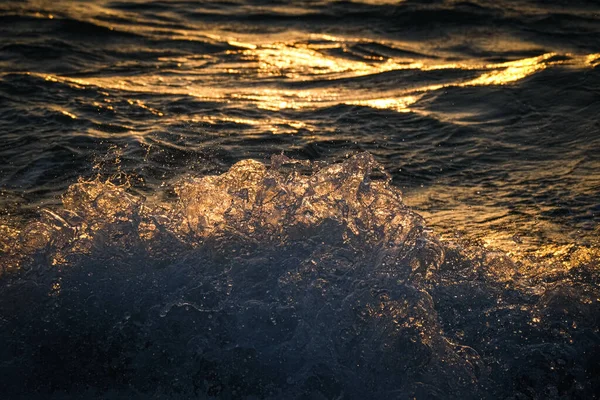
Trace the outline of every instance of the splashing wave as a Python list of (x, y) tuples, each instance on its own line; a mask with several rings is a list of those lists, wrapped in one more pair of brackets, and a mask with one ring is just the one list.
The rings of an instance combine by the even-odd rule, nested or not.
[(39, 218), (20, 229), (3, 226), (0, 261), (5, 273), (0, 278), (0, 337), (5, 344), (0, 353), (3, 392), (12, 395), (124, 397), (317, 398), (472, 398), (525, 397), (543, 393), (548, 396), (589, 397), (600, 389), (598, 370), (600, 302), (598, 262), (589, 258), (575, 266), (527, 274), (503, 253), (438, 240), (419, 216), (404, 205), (400, 191), (390, 184), (388, 174), (365, 152), (334, 166), (274, 156), (269, 167), (252, 159), (239, 162), (222, 175), (182, 179), (175, 187), (176, 200), (150, 201), (108, 181), (83, 181), (71, 186), (63, 196), (62, 210), (45, 210)]

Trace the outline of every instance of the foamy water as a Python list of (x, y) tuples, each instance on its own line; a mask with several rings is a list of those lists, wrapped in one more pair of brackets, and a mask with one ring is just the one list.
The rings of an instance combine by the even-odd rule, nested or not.
[(184, 180), (176, 184), (176, 198), (168, 202), (154, 202), (132, 194), (126, 187), (98, 180), (77, 182), (64, 194), (62, 211), (42, 211), (42, 217), (5, 236), (0, 304), (5, 352), (3, 392), (16, 396), (37, 392), (41, 396), (125, 396), (259, 398), (499, 397), (520, 393), (579, 396), (594, 393), (599, 382), (592, 375), (596, 361), (595, 340), (598, 334), (598, 257), (585, 253), (578, 264), (517, 264), (503, 253), (438, 239), (415, 212), (409, 209), (381, 166), (366, 152), (334, 165), (318, 165), (274, 156), (269, 167), (254, 160), (240, 161), (224, 174)]

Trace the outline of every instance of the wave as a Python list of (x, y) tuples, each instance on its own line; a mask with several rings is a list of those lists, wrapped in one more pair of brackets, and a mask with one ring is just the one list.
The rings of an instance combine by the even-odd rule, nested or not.
[(366, 152), (337, 164), (312, 163), (275, 155), (268, 166), (253, 160), (242, 160), (223, 174), (181, 179), (168, 197), (146, 198), (134, 194), (129, 187), (98, 179), (74, 183), (62, 196), (63, 208), (46, 211), (20, 228), (4, 223), (0, 243), (0, 316), (2, 390), (8, 396), (136, 398), (148, 397), (295, 398), (518, 398), (543, 394), (548, 396), (593, 397), (600, 387), (597, 370), (600, 341), (597, 326), (600, 317), (598, 259), (583, 257), (575, 266), (522, 266), (503, 253), (438, 239), (419, 215), (407, 207), (385, 170)]

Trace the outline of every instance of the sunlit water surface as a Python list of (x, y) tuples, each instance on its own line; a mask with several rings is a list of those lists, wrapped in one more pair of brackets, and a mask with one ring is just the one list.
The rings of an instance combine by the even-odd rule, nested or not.
[(594, 398), (600, 391), (599, 223), (600, 200), (600, 7), (592, 1), (531, 1), (354, 1), (268, 2), (7, 1), (0, 4), (0, 332), (4, 347), (0, 352), (0, 389), (13, 398), (149, 398)]

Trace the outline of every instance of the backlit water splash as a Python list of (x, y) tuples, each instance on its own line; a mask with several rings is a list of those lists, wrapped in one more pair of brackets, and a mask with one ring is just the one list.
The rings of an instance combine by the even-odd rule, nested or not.
[(593, 2), (529, 2), (388, 1), (227, 2), (156, 1), (7, 1), (0, 6), (0, 336), (9, 346), (0, 355), (4, 378), (1, 388), (14, 397), (194, 398), (592, 398), (599, 392), (598, 225), (600, 206), (600, 8)]

